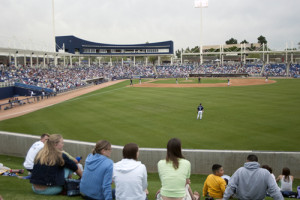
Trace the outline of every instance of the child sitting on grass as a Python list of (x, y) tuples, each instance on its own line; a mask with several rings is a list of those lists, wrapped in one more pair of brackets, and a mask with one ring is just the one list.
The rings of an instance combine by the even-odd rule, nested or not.
[(214, 164), (212, 167), (212, 170), (213, 174), (208, 175), (204, 183), (203, 191), (203, 195), (204, 197), (207, 196), (212, 197), (216, 199), (222, 199), (225, 191), (226, 184), (225, 180), (220, 176), (223, 176), (224, 172), (223, 168), (222, 166), (218, 164)]

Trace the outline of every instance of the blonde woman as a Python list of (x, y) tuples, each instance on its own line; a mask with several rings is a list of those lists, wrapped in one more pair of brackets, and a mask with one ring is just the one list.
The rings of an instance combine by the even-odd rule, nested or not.
[(111, 154), (111, 144), (105, 140), (101, 140), (97, 142), (95, 147), (92, 153), (87, 156), (85, 163), (85, 167), (82, 178), (80, 184), (80, 191), (84, 199), (101, 200), (112, 200), (112, 193), (113, 193), (111, 188), (113, 171), (113, 161), (109, 158)]
[(62, 136), (58, 134), (52, 134), (45, 143), (44, 148), (40, 150), (35, 159), (32, 174), (30, 181), (32, 184), (32, 188), (34, 192), (38, 194), (51, 195), (59, 194), (62, 190), (65, 183), (65, 180), (72, 171), (75, 171), (81, 178), (82, 172), (77, 166), (74, 161), (70, 160), (67, 155), (62, 152), (64, 144)]

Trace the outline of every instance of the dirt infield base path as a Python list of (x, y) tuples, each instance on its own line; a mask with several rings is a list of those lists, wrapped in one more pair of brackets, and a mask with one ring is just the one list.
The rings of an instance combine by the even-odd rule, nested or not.
[[(162, 84), (150, 83), (154, 80), (151, 80), (151, 81), (140, 84), (134, 84), (133, 87), (148, 87), (167, 88), (171, 88), (169, 87), (176, 88), (181, 88), (200, 87), (228, 87), (228, 84), (226, 83), (209, 83), (191, 84)], [(258, 85), (271, 84), (277, 82), (273, 80), (268, 80), (268, 82), (265, 81), (265, 79), (255, 79), (249, 78), (251, 79), (230, 79), (230, 86), (239, 86)]]
[(15, 107), (11, 109), (7, 110), (1, 110), (0, 113), (0, 121), (20, 116), (43, 108), (48, 107), (67, 100), (95, 91), (118, 83), (123, 81), (125, 80), (120, 80), (116, 81), (112, 81), (108, 82), (98, 85), (88, 87), (72, 91), (55, 96), (57, 97), (52, 97), (48, 99), (40, 101), (36, 103), (28, 104), (21, 106)]

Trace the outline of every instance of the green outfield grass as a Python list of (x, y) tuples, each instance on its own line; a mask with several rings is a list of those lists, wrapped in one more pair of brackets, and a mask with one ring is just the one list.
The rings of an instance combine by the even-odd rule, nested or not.
[[(229, 79), (223, 78), (201, 78), (200, 83), (200, 84), (207, 83), (227, 83), (227, 80)], [(179, 78), (177, 79), (179, 84), (193, 84), (198, 83), (198, 78), (188, 78), (188, 80), (185, 79), (187, 78)], [(152, 83), (161, 84), (175, 84), (176, 82), (176, 78), (172, 78), (168, 79), (160, 79), (152, 82)]]
[[(16, 177), (8, 177), (0, 176), (0, 195), (6, 200), (21, 200), (19, 199), (26, 200), (54, 200), (61, 199), (59, 200), (79, 199), (83, 199), (80, 197), (69, 197), (60, 195), (52, 196), (48, 196), (38, 195), (33, 192), (31, 188), (31, 183), (30, 185), (29, 180), (19, 179)], [(155, 200), (155, 195), (158, 189), (160, 189), (161, 185), (159, 178), (157, 173), (148, 173), (148, 187), (149, 193), (148, 200)], [(24, 158), (15, 157), (11, 156), (0, 155), (0, 160), (4, 165), (14, 169), (18, 169), (23, 168), (22, 164), (24, 160)], [(191, 175), (191, 185), (192, 189), (198, 191), (202, 196), (202, 190), (204, 182), (207, 176), (205, 175)], [(295, 179), (293, 183), (293, 190), (297, 192), (297, 185), (300, 185), (300, 179)], [(266, 200), (273, 199), (267, 197)], [(226, 174), (226, 169), (225, 172)], [(28, 174), (23, 174), (26, 175)]]
[[(208, 88), (142, 88), (128, 87), (129, 80), (41, 110), (22, 116), (0, 122), (0, 130), (39, 135), (43, 133), (61, 133), (63, 138), (95, 142), (101, 139), (108, 139), (112, 144), (123, 145), (132, 141), (143, 147), (165, 147), (168, 140), (173, 137), (177, 137), (181, 139), (184, 148), (205, 149), (267, 150), (286, 151), (299, 151), (300, 109), (300, 79), (278, 79), (276, 84), (236, 87)], [(197, 113), (196, 109), (200, 102), (204, 105), (203, 120), (196, 120)], [(134, 80), (136, 84), (139, 80)]]

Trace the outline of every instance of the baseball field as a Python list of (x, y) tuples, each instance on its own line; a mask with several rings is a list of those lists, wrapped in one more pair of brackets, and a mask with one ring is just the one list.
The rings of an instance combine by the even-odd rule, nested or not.
[[(172, 137), (177, 137), (182, 140), (183, 148), (198, 149), (259, 150), (292, 151), (299, 151), (300, 109), (300, 79), (276, 79), (276, 83), (259, 85), (220, 87), (130, 87), (128, 80), (67, 101), (42, 109), (16, 118), (0, 121), (0, 130), (39, 135), (43, 133), (60, 133), (67, 139), (95, 142), (101, 139), (106, 139), (116, 145), (123, 145), (130, 142), (135, 142), (141, 147), (160, 147), (165, 148), (167, 141)], [(198, 103), (204, 106), (203, 120), (196, 120)], [(228, 84), (225, 80), (202, 79), (201, 84), (209, 83)], [(167, 79), (166, 84), (175, 83), (175, 79)], [(134, 80), (134, 84), (138, 85), (138, 80)], [(164, 85), (164, 80), (158, 82)], [(185, 81), (180, 78), (179, 83)], [(196, 84), (196, 80), (190, 83)]]

